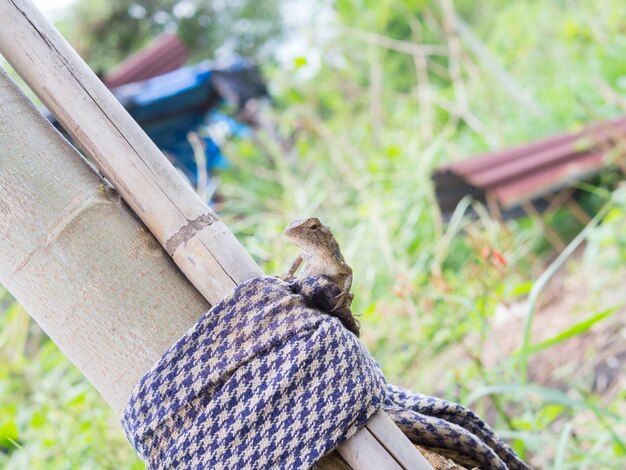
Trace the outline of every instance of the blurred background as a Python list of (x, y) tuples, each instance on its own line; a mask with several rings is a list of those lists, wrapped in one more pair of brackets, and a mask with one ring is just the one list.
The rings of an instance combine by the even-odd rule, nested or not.
[[(354, 312), (362, 315), (363, 340), (384, 369), (388, 382), (469, 405), (487, 419), (534, 467), (546, 469), (625, 468), (626, 456), (626, 188), (622, 183), (626, 169), (626, 5), (623, 1), (547, 0), (512, 1), (496, 0), (263, 0), (40, 0), (37, 4), (201, 195), (217, 211), (267, 273), (282, 274), (298, 252), (285, 241), (281, 232), (292, 218), (315, 215), (332, 228), (354, 273)], [(5, 290), (0, 288), (0, 468), (143, 468), (107, 404)]]

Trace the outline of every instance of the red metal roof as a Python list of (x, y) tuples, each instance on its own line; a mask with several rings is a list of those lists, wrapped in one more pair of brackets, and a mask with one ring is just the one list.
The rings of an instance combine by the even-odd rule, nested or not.
[(504, 210), (512, 209), (527, 201), (532, 201), (555, 192), (562, 188), (569, 186), (575, 181), (582, 180), (594, 175), (608, 165), (604, 155), (614, 147), (619, 140), (626, 138), (626, 116), (614, 120), (592, 125), (577, 133), (565, 133), (508, 149), (501, 150), (474, 157), (467, 160), (442, 167), (436, 170), (432, 177), (435, 184), (437, 198), (443, 213), (451, 213), (462, 198), (468, 195), (485, 202), (488, 195)]
[(188, 57), (188, 52), (186, 46), (179, 37), (173, 34), (164, 34), (158, 38), (148, 46), (142, 49), (125, 60), (113, 70), (107, 73), (103, 81), (107, 87), (112, 88), (128, 83), (144, 80), (175, 70), (183, 66)]

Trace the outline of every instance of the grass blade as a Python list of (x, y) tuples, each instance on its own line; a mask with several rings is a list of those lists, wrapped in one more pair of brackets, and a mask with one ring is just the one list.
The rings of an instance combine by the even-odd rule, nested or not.
[[(574, 325), (565, 329), (553, 336), (547, 339), (529, 346), (527, 353), (531, 355), (549, 348), (557, 344), (584, 333), (588, 331), (596, 324), (618, 311), (626, 305), (626, 303), (623, 303), (616, 306), (611, 307), (582, 320)], [(518, 350), (516, 354), (521, 353)]]
[(563, 470), (565, 454), (569, 440), (571, 436), (572, 424), (571, 422), (567, 422), (564, 427), (561, 433), (555, 454), (553, 470)]
[(586, 239), (614, 205), (614, 199), (609, 199), (597, 213), (592, 220), (568, 245), (550, 265), (539, 277), (533, 286), (529, 295), (529, 307), (524, 326), (522, 346), (520, 353), (520, 384), (526, 384), (528, 375), (528, 359), (530, 354), (532, 325), (537, 306), (538, 298), (549, 281), (553, 276), (584, 240)]

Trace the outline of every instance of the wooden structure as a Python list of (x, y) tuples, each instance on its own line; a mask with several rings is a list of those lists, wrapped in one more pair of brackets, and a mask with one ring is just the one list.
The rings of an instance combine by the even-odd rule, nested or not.
[[(263, 274), (218, 216), (203, 203), (69, 45), (28, 0), (0, 1), (0, 51), (84, 150), (88, 158), (116, 189), (112, 190), (85, 159), (52, 129), (5, 73), (0, 73), (0, 183), (3, 193), (0, 209), (0, 279), (99, 391), (117, 413), (121, 414), (135, 385), (163, 353), (207, 309), (244, 280)], [(428, 469), (432, 468), (384, 412), (379, 411), (367, 426), (337, 450), (323, 461), (324, 468), (385, 469)]]
[(109, 88), (113, 88), (124, 84), (148, 79), (178, 69), (184, 65), (189, 55), (186, 45), (177, 35), (166, 33), (161, 36), (148, 46), (127, 58), (120, 64), (104, 76), (104, 83)]
[(579, 132), (563, 133), (514, 147), (492, 152), (440, 167), (432, 174), (437, 200), (444, 217), (449, 218), (464, 197), (470, 196), (486, 205), (492, 216), (500, 220), (526, 215), (537, 218), (542, 225), (546, 236), (557, 249), (562, 250), (566, 245), (545, 220), (545, 216), (564, 206), (585, 226), (591, 219), (574, 197), (576, 183), (593, 177), (609, 168), (616, 167), (626, 174), (624, 159), (624, 141), (626, 137), (626, 117), (622, 116), (613, 120), (590, 125)]

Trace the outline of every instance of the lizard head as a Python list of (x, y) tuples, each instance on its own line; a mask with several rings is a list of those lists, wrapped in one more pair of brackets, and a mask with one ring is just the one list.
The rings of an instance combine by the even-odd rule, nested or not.
[(321, 223), (318, 218), (313, 217), (305, 219), (297, 219), (292, 221), (287, 227), (284, 232), (287, 239), (304, 250), (310, 253), (315, 253), (330, 247), (331, 243), (334, 239), (332, 234), (329, 228)]

